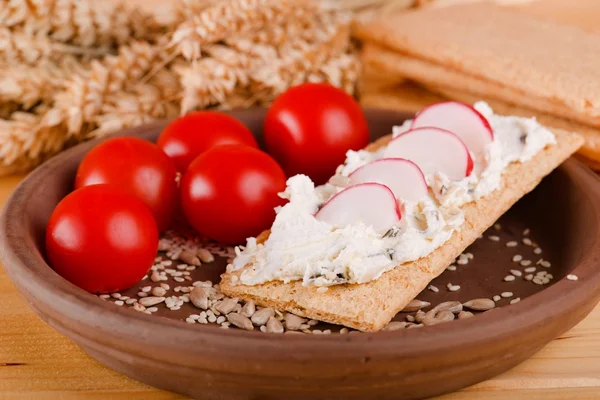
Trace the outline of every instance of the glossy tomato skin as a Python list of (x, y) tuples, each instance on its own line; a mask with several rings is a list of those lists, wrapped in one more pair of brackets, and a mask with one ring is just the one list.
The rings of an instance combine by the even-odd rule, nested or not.
[(158, 232), (155, 220), (149, 208), (138, 198), (113, 185), (102, 184), (83, 187), (66, 196), (57, 206), (50, 217), (46, 232), (46, 250), (49, 263), (57, 273), (74, 284), (92, 293), (109, 293), (126, 289), (136, 284), (146, 274), (153, 263), (158, 247)]
[(224, 113), (212, 111), (198, 111), (179, 118), (170, 123), (163, 131), (158, 139), (157, 144), (168, 156), (172, 158), (178, 170), (183, 173), (195, 158), (212, 147), (229, 144), (240, 144), (258, 148), (257, 142), (252, 133), (243, 123), (231, 116)]
[(359, 104), (349, 95), (340, 89), (327, 84), (308, 83), (293, 87), (278, 97), (269, 109), (264, 122), (265, 141), (268, 151), (280, 164), (288, 176), (300, 173), (306, 174), (317, 184), (325, 183), (335, 172), (336, 168), (345, 161), (345, 155), (348, 150), (360, 150), (369, 143), (369, 131), (367, 121)]
[(248, 237), (255, 236), (264, 230), (270, 228), (275, 216), (274, 208), (284, 203), (277, 193), (284, 191), (286, 184), (286, 177), (279, 165), (267, 154), (255, 148), (237, 145), (228, 145), (213, 148), (196, 158), (183, 176), (180, 187), (182, 207), (188, 221), (198, 232), (219, 242), (235, 244), (243, 243)]
[(82, 161), (78, 169), (75, 181), (75, 189), (86, 186), (103, 183), (116, 185), (136, 196), (150, 207), (155, 217), (159, 230), (163, 231), (170, 227), (176, 214), (179, 204), (176, 178), (177, 172), (172, 160), (153, 143), (135, 137), (120, 137), (107, 140), (91, 150)]

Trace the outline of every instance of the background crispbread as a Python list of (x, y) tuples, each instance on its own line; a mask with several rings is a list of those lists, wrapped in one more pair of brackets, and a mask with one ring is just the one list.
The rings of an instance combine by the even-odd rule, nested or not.
[(586, 32), (578, 28), (554, 24), (550, 22), (531, 18), (518, 12), (488, 4), (474, 4), (444, 8), (433, 8), (412, 12), (390, 15), (356, 27), (356, 32), (359, 37), (368, 41), (373, 41), (400, 52), (457, 70), (471, 76), (521, 90), (535, 97), (561, 104), (590, 119), (600, 117), (600, 34)]
[[(229, 296), (254, 301), (260, 305), (287, 311), (302, 316), (347, 326), (364, 331), (376, 331), (381, 329), (411, 300), (426, 287), (431, 280), (443, 272), (448, 265), (519, 199), (534, 188), (543, 178), (576, 151), (584, 141), (579, 135), (563, 131), (555, 131), (558, 144), (547, 148), (539, 153), (531, 160), (525, 163), (513, 163), (505, 169), (503, 187), (482, 200), (462, 206), (465, 216), (465, 221), (460, 231), (455, 232), (448, 241), (426, 257), (398, 266), (394, 269), (383, 274), (379, 279), (361, 285), (341, 285), (330, 287), (326, 292), (320, 293), (316, 287), (302, 286), (302, 282), (293, 282), (286, 284), (279, 281), (269, 282), (261, 285), (249, 286), (233, 283), (232, 277), (238, 278), (243, 270), (222, 275), (221, 290)], [(391, 139), (387, 136), (369, 146), (368, 150), (374, 150), (384, 145)], [(266, 239), (268, 233), (264, 233), (260, 239)]]
[[(431, 91), (442, 95), (446, 98), (471, 103), (482, 99), (487, 101), (502, 114), (529, 117), (535, 116), (544, 124), (554, 128), (577, 132), (585, 137), (585, 143), (578, 152), (587, 159), (600, 160), (600, 130), (569, 120), (569, 118), (577, 121), (580, 116), (567, 108), (558, 104), (542, 99), (535, 99), (520, 91), (512, 88), (472, 77), (435, 64), (396, 53), (375, 44), (369, 43), (364, 46), (362, 55), (365, 69), (369, 70), (373, 73), (386, 76), (389, 82), (400, 81), (404, 79), (414, 80), (426, 87)], [(378, 104), (370, 104), (368, 99), (363, 98), (363, 103), (370, 106), (387, 107), (384, 101), (379, 100)], [(526, 99), (527, 107), (515, 104)], [(422, 92), (415, 97), (422, 97)]]

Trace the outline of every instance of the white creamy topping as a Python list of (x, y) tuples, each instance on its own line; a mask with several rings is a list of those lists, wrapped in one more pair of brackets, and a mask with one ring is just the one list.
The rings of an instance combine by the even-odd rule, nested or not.
[[(460, 229), (464, 219), (460, 206), (479, 199), (501, 187), (502, 172), (510, 162), (526, 162), (548, 145), (556, 143), (554, 135), (533, 119), (496, 115), (485, 102), (477, 102), (474, 107), (487, 118), (494, 132), (494, 140), (489, 146), (481, 164), (476, 164), (470, 176), (455, 182), (441, 173), (425, 176), (431, 193), (416, 204), (402, 203), (403, 213), (400, 225), (385, 232), (378, 232), (361, 222), (341, 227), (334, 227), (315, 218), (314, 214), (322, 204), (345, 187), (348, 175), (361, 166), (383, 157), (383, 151), (369, 152), (364, 150), (347, 152), (347, 161), (341, 166), (328, 184), (315, 188), (311, 180), (302, 174), (289, 179), (283, 197), (291, 201), (279, 209), (269, 239), (263, 244), (257, 244), (255, 238), (250, 238), (245, 249), (239, 253), (229, 270), (238, 270), (249, 264), (253, 265), (242, 273), (240, 280), (243, 284), (253, 285), (273, 280), (291, 281), (302, 280), (304, 285), (326, 286), (347, 283), (364, 283), (378, 278), (383, 273), (401, 264), (426, 256), (450, 238), (453, 232)], [(393, 128), (394, 137), (410, 128), (411, 121), (407, 121), (401, 126)]]

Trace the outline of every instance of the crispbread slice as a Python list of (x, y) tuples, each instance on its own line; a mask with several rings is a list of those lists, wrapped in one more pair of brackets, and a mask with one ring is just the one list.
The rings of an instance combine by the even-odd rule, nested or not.
[(514, 88), (534, 97), (561, 104), (587, 118), (597, 120), (600, 116), (600, 54), (600, 34), (584, 31), (578, 28), (536, 19), (509, 8), (484, 3), (442, 8), (427, 8), (418, 11), (386, 15), (356, 27), (355, 32), (362, 39), (375, 42), (399, 52), (444, 66), (477, 78)]
[[(534, 188), (543, 178), (575, 152), (581, 145), (583, 140), (579, 135), (564, 131), (555, 131), (557, 143), (544, 149), (528, 162), (511, 164), (506, 169), (503, 176), (503, 187), (481, 200), (467, 204), (462, 207), (465, 217), (465, 221), (460, 231), (456, 231), (448, 241), (427, 256), (412, 262), (404, 263), (385, 273), (379, 278), (364, 284), (350, 284), (333, 286), (321, 293), (315, 286), (303, 286), (301, 282), (293, 282), (286, 284), (280, 281), (274, 281), (259, 285), (251, 286), (236, 284), (242, 271), (223, 274), (220, 286), (222, 291), (229, 296), (255, 301), (259, 305), (287, 311), (305, 317), (347, 326), (363, 331), (379, 331), (401, 310), (436, 277), (444, 271), (447, 266), (519, 199)], [(391, 136), (387, 136), (370, 145), (367, 150), (375, 150), (383, 146), (390, 140)], [(259, 239), (266, 240), (269, 232), (264, 232)]]
[[(589, 159), (600, 160), (600, 131), (587, 125), (582, 125), (583, 121), (580, 115), (561, 105), (541, 99), (536, 99), (511, 88), (469, 76), (435, 64), (398, 54), (373, 44), (366, 44), (363, 53), (363, 60), (367, 68), (397, 80), (404, 78), (418, 82), (432, 91), (443, 95), (447, 98), (463, 101), (469, 103), (478, 99), (483, 99), (491, 103), (493, 109), (499, 104), (498, 108), (502, 114), (531, 117), (535, 115), (542, 123), (551, 127), (571, 131), (576, 131), (584, 137), (585, 143), (578, 152)], [(578, 124), (567, 119), (578, 119)]]

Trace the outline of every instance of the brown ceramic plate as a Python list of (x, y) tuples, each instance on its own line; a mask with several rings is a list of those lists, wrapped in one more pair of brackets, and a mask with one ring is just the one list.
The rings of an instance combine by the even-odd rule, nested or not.
[[(595, 175), (575, 160), (569, 160), (550, 176), (532, 193), (524, 198), (501, 219), (502, 229), (499, 233), (492, 228), (488, 235), (500, 235), (500, 243), (487, 239), (478, 240), (469, 248), (476, 258), (455, 272), (447, 271), (434, 281), (440, 293), (426, 291), (419, 297), (434, 304), (447, 300), (466, 300), (510, 291), (523, 300), (513, 305), (503, 298), (496, 309), (471, 318), (423, 328), (388, 332), (342, 335), (272, 335), (182, 322), (182, 314), (164, 312), (158, 316), (139, 313), (104, 301), (75, 287), (53, 272), (44, 259), (43, 240), (46, 223), (57, 202), (70, 191), (77, 166), (82, 158), (98, 141), (77, 146), (50, 160), (25, 179), (6, 204), (0, 225), (1, 259), (11, 278), (37, 314), (53, 327), (68, 336), (98, 361), (129, 376), (157, 387), (204, 399), (411, 398), (425, 397), (452, 391), (501, 373), (528, 358), (548, 342), (580, 321), (597, 303), (600, 293), (600, 273), (596, 267), (600, 256), (600, 186)], [(531, 228), (531, 237), (543, 250), (542, 256), (553, 263), (548, 270), (555, 277), (549, 285), (537, 285), (519, 278), (513, 282), (502, 281), (510, 269), (523, 269), (510, 260), (515, 253), (537, 261), (532, 247), (506, 248), (505, 241), (522, 239), (522, 230)], [(388, 133), (392, 125), (400, 123), (409, 114), (371, 110), (367, 114), (374, 138)], [(232, 112), (253, 129), (260, 138), (263, 110)], [(159, 123), (120, 133), (155, 140), (163, 125)], [(221, 260), (210, 267), (197, 269), (196, 279), (216, 278), (225, 264)], [(450, 292), (444, 288), (449, 282), (462, 287), (458, 292)], [(567, 273), (578, 275), (579, 281), (566, 280)]]

